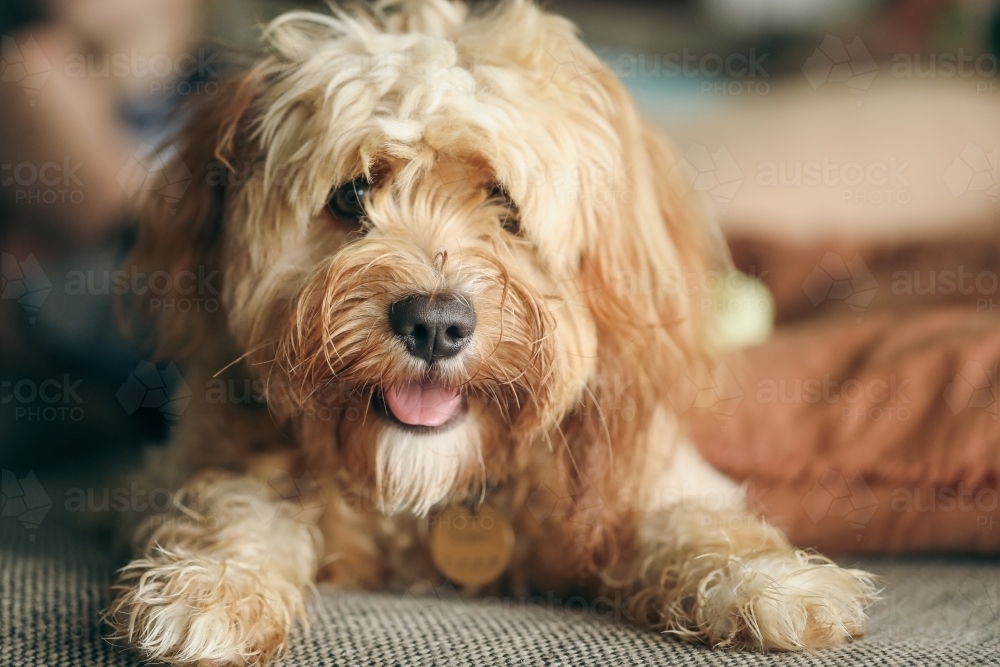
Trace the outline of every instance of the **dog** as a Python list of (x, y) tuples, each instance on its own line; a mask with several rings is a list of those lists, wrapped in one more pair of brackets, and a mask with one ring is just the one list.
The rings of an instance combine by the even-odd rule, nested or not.
[[(143, 207), (132, 267), (175, 277), (164, 299), (184, 294), (182, 276), (211, 270), (221, 281), (219, 309), (156, 310), (148, 319), (158, 356), (181, 361), (188, 386), (258, 386), (261, 400), (218, 399), (191, 402), (167, 447), (154, 453), (147, 476), (176, 490), (167, 512), (145, 518), (134, 534), (135, 558), (121, 570), (106, 617), (115, 638), (166, 664), (263, 665), (281, 653), (315, 580), (341, 588), (407, 590), (417, 581), (454, 581), (467, 593), (587, 590), (592, 596), (622, 594), (636, 623), (710, 645), (769, 651), (813, 650), (863, 635), (867, 608), (877, 596), (872, 577), (793, 547), (781, 532), (750, 513), (738, 486), (705, 464), (688, 441), (667, 393), (685, 370), (712, 363), (713, 351), (696, 279), (722, 266), (710, 224), (671, 184), (676, 165), (662, 136), (641, 121), (625, 88), (581, 41), (571, 23), (524, 0), (470, 8), (447, 0), (395, 0), (360, 9), (285, 13), (266, 27), (263, 57), (192, 112), (166, 171), (191, 172), (190, 186), (171, 206), (152, 196)], [(152, 294), (135, 296), (133, 312), (150, 314)]]

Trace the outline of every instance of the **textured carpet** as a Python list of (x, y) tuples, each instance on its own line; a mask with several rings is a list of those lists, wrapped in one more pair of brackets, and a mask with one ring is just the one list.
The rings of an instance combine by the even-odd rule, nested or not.
[[(885, 599), (875, 608), (869, 637), (838, 649), (812, 654), (765, 655), (711, 650), (632, 628), (603, 613), (581, 612), (582, 604), (571, 604), (575, 612), (520, 600), (462, 601), (446, 594), (413, 596), (325, 593), (310, 602), (311, 630), (297, 631), (282, 665), (288, 667), (377, 665), (461, 666), (503, 666), (748, 665), (911, 665), (923, 667), (1000, 664), (1000, 563), (960, 559), (868, 560), (859, 563), (884, 577)], [(107, 592), (114, 564), (104, 543), (54, 519), (32, 531), (10, 516), (0, 518), (0, 667), (109, 667), (141, 664), (134, 656), (103, 641), (98, 611), (108, 603)]]

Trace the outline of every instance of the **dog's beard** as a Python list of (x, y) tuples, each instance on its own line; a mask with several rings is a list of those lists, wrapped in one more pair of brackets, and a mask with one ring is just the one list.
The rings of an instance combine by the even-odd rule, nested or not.
[(478, 425), (474, 417), (466, 414), (461, 423), (445, 431), (431, 434), (414, 433), (390, 426), (382, 430), (378, 438), (376, 453), (376, 487), (381, 511), (390, 515), (407, 509), (418, 516), (425, 516), (436, 506), (447, 500), (457, 487), (464, 486), (458, 483), (463, 478), (475, 478), (475, 471), (484, 469)]

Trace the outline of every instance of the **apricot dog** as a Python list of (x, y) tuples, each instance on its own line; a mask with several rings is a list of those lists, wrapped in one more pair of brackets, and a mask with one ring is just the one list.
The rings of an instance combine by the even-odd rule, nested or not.
[[(169, 513), (147, 518), (135, 534), (136, 558), (122, 570), (108, 618), (116, 636), (151, 658), (174, 664), (263, 665), (282, 650), (314, 580), (355, 588), (405, 590), (417, 580), (442, 580), (427, 533), (445, 508), (489, 509), (514, 535), (497, 580), (466, 585), (470, 591), (573, 590), (623, 594), (640, 623), (713, 645), (770, 650), (817, 649), (861, 635), (874, 590), (870, 576), (799, 549), (745, 509), (738, 487), (707, 466), (685, 439), (666, 393), (685, 370), (713, 359), (697, 291), (665, 288), (714, 270), (712, 233), (669, 184), (672, 161), (662, 138), (641, 121), (627, 92), (565, 20), (520, 0), (475, 9), (444, 0), (389, 2), (330, 14), (291, 12), (269, 24), (257, 66), (202, 102), (175, 143), (177, 164), (193, 173), (193, 183), (172, 207), (152, 196), (144, 206), (132, 264), (146, 271), (218, 271), (222, 306), (215, 312), (162, 313), (153, 319), (158, 353), (180, 361), (189, 387), (209, 386), (213, 380), (259, 383), (261, 402), (193, 401), (168, 447), (151, 462), (149, 474), (177, 490)], [(221, 164), (223, 180), (208, 177)]]

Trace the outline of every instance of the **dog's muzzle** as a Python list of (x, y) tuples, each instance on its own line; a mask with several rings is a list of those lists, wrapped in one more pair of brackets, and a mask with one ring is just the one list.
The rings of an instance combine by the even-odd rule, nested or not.
[[(469, 299), (463, 295), (452, 293), (440, 293), (432, 295), (412, 295), (393, 303), (389, 310), (389, 323), (394, 333), (401, 339), (410, 355), (427, 363), (429, 367), (440, 360), (453, 357), (469, 344), (476, 325), (476, 315)], [(466, 406), (459, 388), (413, 381), (384, 388), (384, 406), (389, 416), (406, 427), (438, 428), (455, 422)]]

